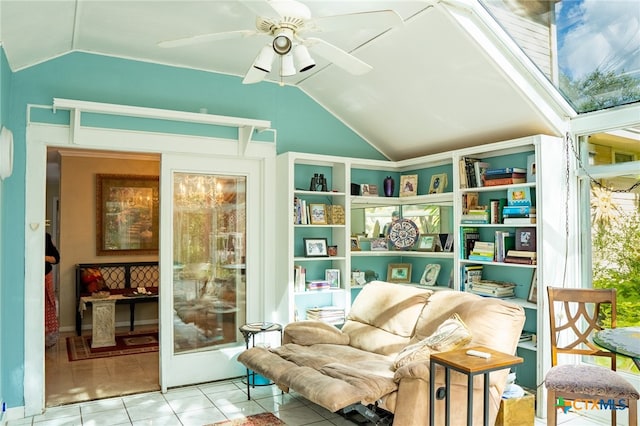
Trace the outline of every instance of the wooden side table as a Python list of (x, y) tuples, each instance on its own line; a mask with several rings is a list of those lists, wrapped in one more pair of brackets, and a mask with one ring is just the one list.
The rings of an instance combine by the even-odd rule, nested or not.
[[(252, 347), (255, 346), (255, 335), (268, 332), (280, 332), (280, 343), (282, 343), (282, 325), (275, 323), (259, 322), (257, 323), (251, 323), (240, 326), (239, 329), (245, 339), (246, 349), (249, 349), (249, 342), (251, 339)], [(247, 380), (247, 388), (248, 400), (250, 400), (250, 388), (252, 384), (255, 388), (255, 379), (256, 373), (246, 368)], [(267, 383), (271, 385), (271, 382)]]
[[(484, 411), (483, 424), (489, 426), (489, 384), (490, 372), (504, 369), (523, 362), (523, 358), (507, 354), (484, 347), (462, 348), (454, 351), (430, 354), (430, 425), (433, 426), (435, 422), (435, 387), (436, 365), (440, 363), (445, 369), (445, 425), (449, 426), (450, 422), (449, 410), (450, 388), (450, 373), (451, 369), (467, 375), (468, 379), (467, 410), (467, 426), (473, 426), (473, 377), (480, 374), (484, 374), (484, 384), (483, 407)], [(482, 358), (466, 354), (469, 349), (490, 353), (491, 358)]]

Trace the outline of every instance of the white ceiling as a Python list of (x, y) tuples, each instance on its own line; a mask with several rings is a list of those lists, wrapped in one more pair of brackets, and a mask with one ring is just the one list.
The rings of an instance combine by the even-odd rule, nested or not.
[[(366, 75), (354, 76), (312, 54), (318, 65), (310, 71), (284, 79), (286, 84), (296, 85), (389, 158), (397, 160), (478, 144), (542, 133), (561, 134), (562, 117), (570, 112), (547, 82), (520, 52), (512, 53), (495, 33), (500, 32), (474, 0), (420, 1), (368, 1), (304, 0), (314, 17), (381, 9), (393, 9), (404, 19), (404, 26), (381, 33), (357, 28), (314, 35), (340, 47), (374, 67)], [(255, 28), (255, 14), (242, 2), (231, 0), (140, 0), (52, 0), (44, 1), (0, 0), (0, 36), (11, 68), (16, 71), (72, 51), (82, 51), (241, 76), (248, 70), (260, 49), (269, 40), (260, 36), (205, 43), (179, 48), (160, 48), (158, 42), (202, 34)], [(272, 84), (278, 79), (275, 66), (265, 82), (257, 84)]]

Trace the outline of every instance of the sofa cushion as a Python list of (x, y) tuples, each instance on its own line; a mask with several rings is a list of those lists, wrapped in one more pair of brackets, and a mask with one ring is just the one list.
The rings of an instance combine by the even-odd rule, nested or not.
[(394, 362), (394, 368), (397, 369), (411, 362), (418, 361), (428, 361), (432, 352), (444, 352), (454, 350), (462, 347), (468, 344), (472, 340), (472, 335), (464, 323), (457, 314), (453, 314), (450, 318), (444, 321), (436, 330), (433, 334), (419, 342), (408, 346), (398, 354)]
[(413, 335), (416, 322), (426, 302), (433, 293), (431, 290), (383, 282), (374, 282), (366, 285), (354, 301), (342, 331), (350, 337), (349, 345), (369, 352), (385, 355), (395, 355), (406, 346)]

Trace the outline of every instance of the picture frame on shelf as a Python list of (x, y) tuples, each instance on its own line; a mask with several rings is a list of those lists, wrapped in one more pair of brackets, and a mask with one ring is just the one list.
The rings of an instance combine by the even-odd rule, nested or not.
[(329, 283), (331, 288), (340, 288), (340, 270), (338, 269), (326, 269), (325, 272), (325, 280)]
[(303, 238), (304, 246), (304, 257), (328, 257), (328, 249), (327, 238)]
[(439, 234), (443, 252), (451, 252), (453, 251), (454, 239), (454, 235), (452, 234)]
[(385, 238), (374, 238), (370, 240), (371, 244), (371, 250), (374, 251), (384, 251), (388, 250), (388, 240)]
[(338, 254), (338, 246), (336, 245), (332, 245), (328, 246), (328, 255), (331, 256), (337, 256)]
[(436, 174), (431, 177), (429, 189), (428, 193), (430, 194), (443, 193), (445, 188), (448, 184), (448, 177), (446, 173), (439, 173), (441, 174)]
[(422, 234), (418, 236), (416, 244), (416, 250), (419, 251), (431, 252), (436, 251), (438, 244), (439, 240), (439, 236), (436, 234)]
[(313, 225), (324, 225), (328, 224), (327, 217), (327, 210), (325, 204), (309, 204), (309, 223)]
[(350, 243), (351, 251), (360, 251), (361, 249), (359, 239), (358, 237), (352, 236), (350, 239)]
[(361, 185), (361, 189), (360, 191), (362, 196), (376, 197), (379, 196), (378, 192), (378, 188), (376, 184), (363, 184)]
[(399, 195), (400, 197), (413, 196), (417, 195), (418, 181), (418, 174), (413, 174), (411, 175), (402, 175), (400, 182), (400, 190)]
[(537, 269), (534, 269), (533, 271), (529, 294), (527, 299), (529, 302), (537, 304)]
[(411, 283), (411, 278), (412, 264), (408, 263), (392, 263), (388, 265), (387, 276), (387, 281), (393, 283)]
[(437, 280), (439, 273), (441, 269), (441, 264), (427, 264), (423, 272), (422, 276), (420, 280), (420, 284), (424, 285), (433, 286), (437, 285)]

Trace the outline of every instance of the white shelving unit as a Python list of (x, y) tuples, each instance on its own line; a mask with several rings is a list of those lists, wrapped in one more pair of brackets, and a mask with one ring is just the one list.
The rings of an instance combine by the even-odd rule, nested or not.
[[(547, 321), (548, 309), (545, 305), (546, 291), (545, 286), (561, 282), (564, 244), (558, 241), (564, 225), (564, 211), (557, 210), (564, 195), (562, 184), (562, 143), (561, 139), (545, 136), (532, 137), (469, 148), (397, 162), (370, 160), (290, 152), (278, 156), (277, 163), (278, 170), (276, 200), (279, 207), (277, 231), (280, 251), (277, 257), (277, 298), (280, 302), (278, 313), (283, 324), (302, 317), (301, 313), (305, 307), (332, 305), (343, 307), (348, 312), (352, 298), (362, 286), (351, 286), (350, 277), (355, 265), (366, 264), (369, 258), (373, 264), (394, 263), (399, 259), (419, 265), (431, 260), (451, 266), (454, 290), (461, 290), (461, 269), (468, 264), (482, 264), (485, 271), (514, 275), (518, 280), (517, 298), (509, 300), (523, 307), (528, 318), (524, 329), (537, 333), (537, 346), (530, 342), (523, 342), (518, 345), (518, 353), (525, 358), (525, 364), (519, 367), (520, 376), (529, 380), (528, 387), (536, 388), (543, 380), (544, 367), (550, 365), (550, 356), (544, 346), (549, 337), (544, 326)], [(536, 224), (518, 226), (536, 227), (538, 265), (509, 264), (461, 259), (460, 230), (463, 226), (476, 227), (486, 234), (493, 234), (496, 230), (517, 227), (503, 224), (461, 224), (461, 201), (463, 193), (474, 192), (485, 198), (508, 189), (508, 185), (476, 188), (461, 188), (458, 164), (460, 157), (468, 156), (498, 163), (506, 158), (518, 162), (510, 166), (525, 167), (527, 155), (535, 154), (537, 170), (535, 182), (517, 185), (530, 188), (535, 193), (537, 220)], [(455, 239), (454, 252), (384, 251), (350, 251), (350, 238), (352, 231), (351, 214), (352, 210), (380, 206), (409, 206), (422, 204), (452, 207), (452, 218), (447, 218), (450, 227)], [(293, 223), (292, 210), (294, 197), (321, 198), (325, 204), (342, 204), (345, 211), (345, 225), (297, 225)], [(398, 186), (400, 176), (406, 174), (419, 174), (419, 195), (408, 197), (376, 197), (351, 195), (351, 184), (378, 184), (380, 189), (385, 175), (394, 175)], [(322, 268), (341, 269), (341, 288), (322, 291), (294, 292), (294, 265), (306, 265), (317, 274), (306, 279), (319, 279)], [(306, 258), (300, 250), (301, 240), (307, 233), (324, 236), (339, 249), (337, 256), (326, 258)], [(447, 171), (449, 183), (444, 193), (426, 194), (430, 177), (443, 171)], [(307, 191), (313, 172), (330, 175), (328, 192)], [(530, 279), (535, 269), (537, 276), (537, 304), (527, 301)], [(539, 417), (545, 409), (544, 386), (539, 386), (537, 393), (537, 408)], [(447, 285), (440, 284), (437, 289), (449, 289)]]

